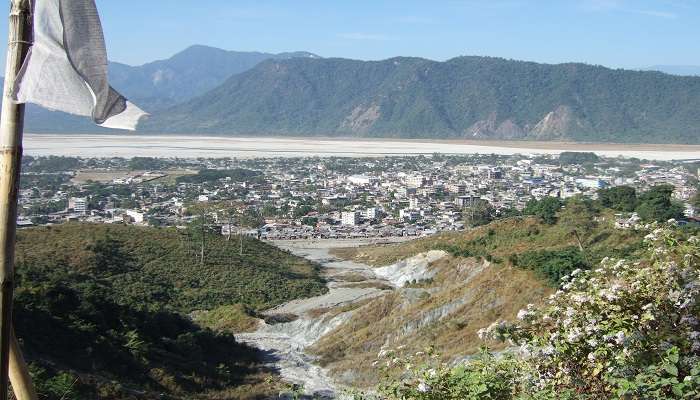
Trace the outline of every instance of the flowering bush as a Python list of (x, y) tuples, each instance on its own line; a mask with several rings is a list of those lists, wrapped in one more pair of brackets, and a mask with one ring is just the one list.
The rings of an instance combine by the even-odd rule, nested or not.
[[(563, 280), (563, 286), (540, 307), (531, 305), (519, 312), (515, 322), (498, 321), (478, 333), (482, 339), (506, 341), (517, 347), (521, 357), (510, 355), (495, 357), (486, 353), (455, 368), (444, 365), (427, 369), (411, 367), (401, 382), (383, 386), (382, 392), (386, 397), (400, 399), (543, 399), (554, 398), (698, 399), (700, 394), (700, 241), (696, 236), (683, 240), (671, 222), (663, 226), (649, 226), (650, 233), (644, 239), (648, 247), (646, 256), (637, 261), (604, 259), (599, 268), (588, 271), (575, 270)], [(395, 364), (408, 365), (410, 361), (399, 361)]]

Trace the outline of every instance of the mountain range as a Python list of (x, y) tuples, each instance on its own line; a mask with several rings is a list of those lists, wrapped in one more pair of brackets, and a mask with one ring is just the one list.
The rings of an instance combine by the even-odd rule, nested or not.
[[(275, 54), (259, 52), (244, 52), (230, 51), (195, 44), (167, 59), (155, 61), (139, 66), (132, 66), (116, 62), (110, 62), (109, 67), (110, 84), (144, 110), (152, 114), (205, 93), (215, 88), (231, 76), (245, 71), (268, 59), (282, 60), (295, 57), (318, 58), (318, 56), (307, 52), (294, 52)], [(115, 132), (97, 127), (85, 118), (77, 117), (58, 112), (54, 112), (30, 105), (27, 110), (27, 129), (36, 132)]]
[[(143, 132), (238, 135), (501, 139), (660, 143), (700, 143), (700, 77), (676, 76), (656, 71), (633, 71), (574, 63), (552, 65), (487, 57), (458, 57), (441, 63), (421, 58), (400, 57), (379, 61), (364, 61), (321, 57), (305, 52), (275, 54), (231, 52), (203, 46), (193, 46), (169, 59), (134, 67), (116, 63), (109, 65), (112, 85), (153, 115), (138, 127)], [(95, 131), (90, 122), (43, 111), (29, 110), (28, 125), (30, 131)]]

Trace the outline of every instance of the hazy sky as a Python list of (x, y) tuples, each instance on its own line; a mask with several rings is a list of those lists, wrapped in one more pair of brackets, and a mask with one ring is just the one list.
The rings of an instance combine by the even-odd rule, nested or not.
[[(551, 63), (578, 61), (615, 67), (637, 68), (659, 64), (700, 65), (700, 0), (343, 0), (289, 0), (285, 1), (211, 0), (97, 0), (104, 26), (110, 59), (134, 65), (168, 57), (192, 44), (204, 44), (231, 50), (276, 52), (302, 50), (313, 52), (325, 57), (342, 57), (362, 59), (382, 59), (394, 56), (417, 56), (440, 60), (462, 55), (486, 55)], [(5, 34), (8, 24), (3, 16), (0, 31)]]

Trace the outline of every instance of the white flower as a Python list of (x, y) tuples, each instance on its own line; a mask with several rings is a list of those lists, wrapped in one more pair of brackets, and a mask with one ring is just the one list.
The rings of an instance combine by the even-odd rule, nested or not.
[(591, 301), (592, 299), (589, 295), (581, 294), (575, 294), (577, 295), (572, 295), (572, 300), (578, 303), (586, 303)]
[(417, 390), (422, 393), (426, 393), (430, 392), (431, 388), (430, 386), (423, 382), (420, 382), (417, 387)]
[(575, 328), (571, 330), (567, 336), (567, 340), (569, 343), (573, 343), (577, 341), (583, 336), (583, 332), (578, 328)]
[(533, 313), (527, 310), (523, 309), (521, 309), (517, 314), (517, 319), (521, 320), (525, 320), (531, 318)]
[(547, 355), (551, 355), (555, 353), (555, 349), (552, 345), (548, 345), (541, 349), (542, 354)]
[(478, 336), (480, 340), (484, 340), (487, 336), (487, 330), (486, 328), (482, 328), (477, 331), (477, 336)]
[(622, 345), (625, 341), (626, 337), (625, 333), (622, 331), (618, 331), (616, 335), (615, 336), (615, 341), (618, 345)]

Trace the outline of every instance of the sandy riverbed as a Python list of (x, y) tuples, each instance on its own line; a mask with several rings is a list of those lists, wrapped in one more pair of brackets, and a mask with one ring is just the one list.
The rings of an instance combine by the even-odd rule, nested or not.
[(85, 134), (37, 134), (27, 133), (24, 138), (24, 150), (27, 155), (48, 155), (94, 157), (132, 157), (136, 156), (193, 158), (198, 157), (236, 157), (240, 158), (271, 157), (340, 156), (347, 157), (433, 154), (437, 153), (450, 154), (558, 154), (564, 151), (592, 151), (600, 155), (614, 157), (620, 156), (656, 160), (689, 159), (700, 159), (700, 145), (658, 145), (644, 144), (640, 145), (618, 144), (514, 141), (437, 140), (304, 138), (258, 137), (254, 138), (188, 135), (147, 135), (138, 133), (107, 135)]
[[(327, 240), (294, 240), (273, 242), (279, 247), (288, 250), (297, 255), (319, 263), (323, 266), (323, 273), (328, 281), (328, 293), (315, 297), (291, 301), (266, 312), (266, 314), (291, 314), (299, 316), (296, 320), (287, 323), (267, 324), (263, 322), (255, 332), (236, 334), (237, 339), (267, 352), (271, 366), (277, 369), (284, 380), (304, 385), (307, 394), (325, 398), (338, 398), (340, 392), (337, 386), (324, 369), (314, 364), (314, 359), (305, 353), (306, 348), (351, 317), (352, 311), (331, 315), (327, 314), (319, 315), (310, 311), (322, 309), (331, 309), (354, 303), (382, 295), (384, 291), (374, 287), (360, 288), (343, 287), (347, 282), (342, 281), (341, 276), (349, 273), (364, 276), (366, 281), (385, 283), (384, 279), (379, 279), (369, 265), (336, 259), (329, 254), (330, 248), (357, 246), (367, 244), (376, 243), (378, 239)], [(406, 240), (405, 238), (393, 238), (393, 241)]]

